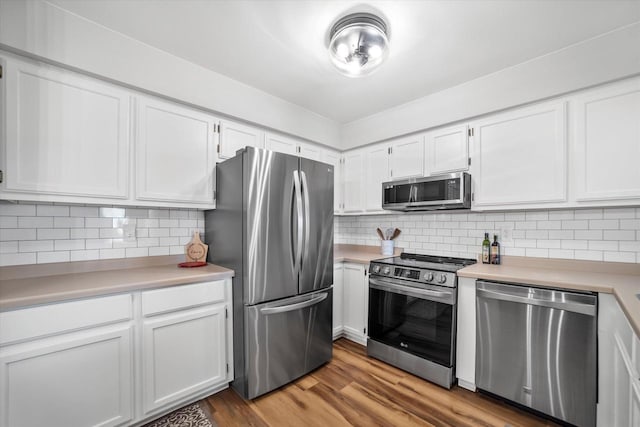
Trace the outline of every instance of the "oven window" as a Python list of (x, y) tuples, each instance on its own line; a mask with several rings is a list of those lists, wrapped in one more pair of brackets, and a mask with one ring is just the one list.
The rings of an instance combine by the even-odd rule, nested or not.
[(449, 367), (453, 366), (452, 342), (453, 318), (453, 306), (446, 304), (370, 288), (369, 311), (369, 334), (370, 338), (440, 364)]

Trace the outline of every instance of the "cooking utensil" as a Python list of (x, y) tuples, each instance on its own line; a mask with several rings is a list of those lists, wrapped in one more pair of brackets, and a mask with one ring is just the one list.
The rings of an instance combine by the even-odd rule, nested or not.
[(401, 232), (401, 230), (397, 228), (396, 227), (391, 237), (391, 240), (393, 240), (399, 236)]
[(390, 240), (392, 235), (394, 232), (394, 228), (387, 228), (385, 232), (386, 239), (384, 240)]
[(381, 240), (386, 240), (381, 229), (379, 228), (377, 228), (376, 231)]

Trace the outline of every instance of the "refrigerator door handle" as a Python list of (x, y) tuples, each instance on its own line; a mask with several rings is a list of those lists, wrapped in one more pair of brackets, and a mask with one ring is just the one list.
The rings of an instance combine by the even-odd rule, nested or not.
[(318, 294), (312, 298), (304, 301), (292, 304), (282, 306), (261, 308), (259, 312), (266, 315), (271, 314), (275, 314), (287, 312), (296, 310), (308, 307), (319, 303), (327, 298), (328, 293), (321, 293), (323, 294)]
[(305, 231), (304, 250), (304, 254), (301, 261), (302, 263), (308, 259), (308, 255), (310, 235), (310, 208), (309, 191), (308, 184), (305, 172), (301, 170), (302, 188), (302, 193), (304, 197), (304, 227)]
[(297, 225), (296, 241), (294, 265), (294, 271), (298, 274), (301, 268), (303, 239), (303, 219), (302, 192), (299, 171), (294, 169), (293, 174), (294, 190), (296, 201), (296, 227)]

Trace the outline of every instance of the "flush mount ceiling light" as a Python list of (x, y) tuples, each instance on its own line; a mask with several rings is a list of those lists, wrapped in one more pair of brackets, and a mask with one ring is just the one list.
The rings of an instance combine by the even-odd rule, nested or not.
[(340, 72), (349, 77), (360, 77), (372, 73), (384, 60), (388, 54), (389, 49), (388, 44), (387, 27), (384, 21), (377, 16), (369, 13), (354, 13), (343, 17), (332, 27), (329, 37), (329, 52), (332, 62)]

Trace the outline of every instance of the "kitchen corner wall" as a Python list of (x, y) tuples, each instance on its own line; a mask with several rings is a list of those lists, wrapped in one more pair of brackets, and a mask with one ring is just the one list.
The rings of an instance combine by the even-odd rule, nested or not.
[[(640, 263), (640, 208), (607, 208), (597, 209), (471, 213), (467, 211), (452, 211), (444, 213), (426, 212), (388, 215), (335, 217), (335, 243), (380, 245), (375, 228), (399, 227), (402, 231), (395, 245), (406, 251), (433, 255), (477, 258), (485, 232), (489, 232), (491, 242), (494, 234), (498, 233), (503, 255)], [(513, 241), (503, 240), (500, 229), (512, 228)]]
[[(138, 257), (184, 253), (184, 245), (189, 242), (194, 231), (199, 231), (204, 237), (204, 212), (193, 209), (169, 209), (127, 208), (107, 206), (13, 203), (0, 202), (0, 266), (58, 262)], [(124, 230), (129, 227), (135, 229), (135, 237), (126, 239)]]

